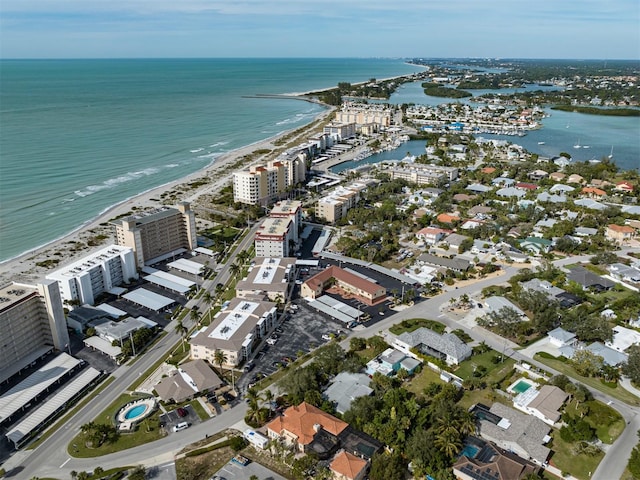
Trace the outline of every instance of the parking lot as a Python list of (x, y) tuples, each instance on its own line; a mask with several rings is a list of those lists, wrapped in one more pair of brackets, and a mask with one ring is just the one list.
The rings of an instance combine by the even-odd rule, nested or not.
[(159, 419), (161, 427), (169, 434), (174, 434), (173, 427), (179, 423), (186, 422), (191, 426), (200, 423), (201, 421), (199, 417), (191, 405), (187, 405), (181, 408), (185, 409), (186, 415), (182, 417), (178, 414), (178, 409), (177, 407), (160, 416)]
[(328, 342), (321, 337), (331, 333), (336, 334), (338, 330), (347, 331), (343, 325), (324, 314), (314, 311), (307, 306), (306, 301), (296, 301), (297, 311), (287, 315), (288, 319), (281, 323), (276, 334), (279, 338), (274, 345), (267, 345), (266, 341), (254, 354), (253, 359), (255, 366), (251, 371), (243, 375), (238, 382), (238, 386), (241, 391), (246, 390), (249, 383), (261, 374), (269, 375), (277, 371), (280, 366), (296, 358), (298, 352), (307, 352)]

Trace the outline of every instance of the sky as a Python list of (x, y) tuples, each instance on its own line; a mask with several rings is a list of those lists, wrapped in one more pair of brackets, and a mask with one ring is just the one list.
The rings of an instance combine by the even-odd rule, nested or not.
[(640, 59), (640, 1), (635, 0), (335, 0), (3, 0), (0, 6), (0, 58), (87, 58), (214, 57), (458, 57)]

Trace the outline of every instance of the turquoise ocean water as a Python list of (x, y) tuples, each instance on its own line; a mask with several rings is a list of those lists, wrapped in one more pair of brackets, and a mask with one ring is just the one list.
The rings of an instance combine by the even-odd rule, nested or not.
[(79, 227), (110, 207), (142, 192), (180, 178), (212, 163), (220, 154), (261, 140), (310, 122), (322, 110), (320, 106), (297, 100), (244, 98), (249, 95), (303, 92), (331, 87), (342, 81), (354, 83), (374, 78), (379, 79), (421, 71), (420, 67), (389, 59), (183, 59), (179, 60), (0, 60), (0, 262), (54, 240)]

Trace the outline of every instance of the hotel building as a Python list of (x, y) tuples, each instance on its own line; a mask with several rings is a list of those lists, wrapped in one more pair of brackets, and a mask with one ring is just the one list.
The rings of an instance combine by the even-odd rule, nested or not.
[(268, 217), (262, 223), (255, 236), (254, 243), (256, 256), (261, 257), (288, 257), (292, 252), (295, 245), (299, 240), (299, 230), (302, 218), (302, 203), (299, 201), (288, 200), (279, 202), (273, 207)]
[(132, 279), (138, 279), (135, 255), (132, 248), (115, 245), (111, 245), (65, 267), (50, 273), (46, 278), (50, 280), (55, 280), (58, 284), (63, 301), (78, 301), (82, 304), (93, 305), (99, 295)]
[(146, 263), (152, 263), (156, 259), (179, 249), (194, 250), (197, 246), (195, 215), (188, 202), (181, 202), (177, 208), (163, 207), (143, 212), (121, 219), (116, 220), (111, 223), (115, 225), (117, 244), (133, 249), (135, 255), (138, 268), (144, 267)]
[(359, 127), (365, 125), (374, 126), (381, 129), (390, 127), (392, 122), (393, 112), (386, 106), (378, 104), (344, 103), (341, 110), (336, 112), (335, 121), (339, 123), (347, 124), (352, 123)]
[(62, 302), (57, 282), (50, 280), (46, 280), (36, 286), (32, 286), (13, 283), (0, 289), (0, 357), (0, 383), (2, 383), (35, 361), (55, 350), (63, 351), (68, 348), (69, 340)]
[(252, 301), (239, 298), (235, 298), (230, 303), (227, 308), (216, 315), (210, 325), (200, 330), (190, 341), (192, 359), (203, 359), (215, 365), (215, 352), (219, 350), (226, 356), (226, 365), (235, 367), (248, 358), (254, 346), (275, 326), (277, 311), (275, 303), (260, 301)]

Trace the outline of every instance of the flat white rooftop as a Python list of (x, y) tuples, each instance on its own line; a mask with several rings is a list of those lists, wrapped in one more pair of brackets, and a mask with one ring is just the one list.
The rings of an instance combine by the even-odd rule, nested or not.
[(59, 355), (1, 396), (0, 397), (0, 423), (18, 411), (59, 379), (82, 362), (64, 352)]
[(124, 253), (133, 251), (131, 248), (117, 245), (114, 244), (104, 248), (85, 257), (65, 267), (59, 269), (47, 275), (47, 277), (56, 280), (60, 280), (71, 277), (74, 277), (82, 273), (102, 264), (111, 259), (117, 258)]
[(253, 283), (260, 284), (272, 284), (281, 262), (280, 258), (267, 258), (260, 266), (255, 279)]
[(121, 347), (117, 346), (113, 346), (111, 342), (97, 336), (93, 336), (85, 339), (84, 344), (100, 351), (112, 358), (116, 358), (122, 353)]
[(174, 303), (173, 299), (152, 292), (143, 288), (139, 288), (124, 295), (123, 298), (154, 311), (158, 311)]
[[(180, 282), (173, 281), (172, 279), (165, 278), (159, 275), (158, 273), (144, 276), (144, 280), (167, 289), (178, 293), (183, 294), (189, 291), (189, 286), (184, 285)], [(171, 276), (175, 278), (179, 278), (180, 277)], [(195, 284), (193, 281), (189, 283)]]
[(213, 330), (209, 333), (208, 337), (216, 339), (227, 340), (231, 339), (235, 333), (244, 323), (255, 310), (259, 307), (259, 303), (248, 301), (242, 301), (231, 311), (222, 313), (226, 316), (221, 323)]
[(105, 303), (104, 303), (99, 305), (95, 308), (97, 308), (107, 313), (111, 316), (115, 318), (119, 318), (128, 314), (124, 311)]

